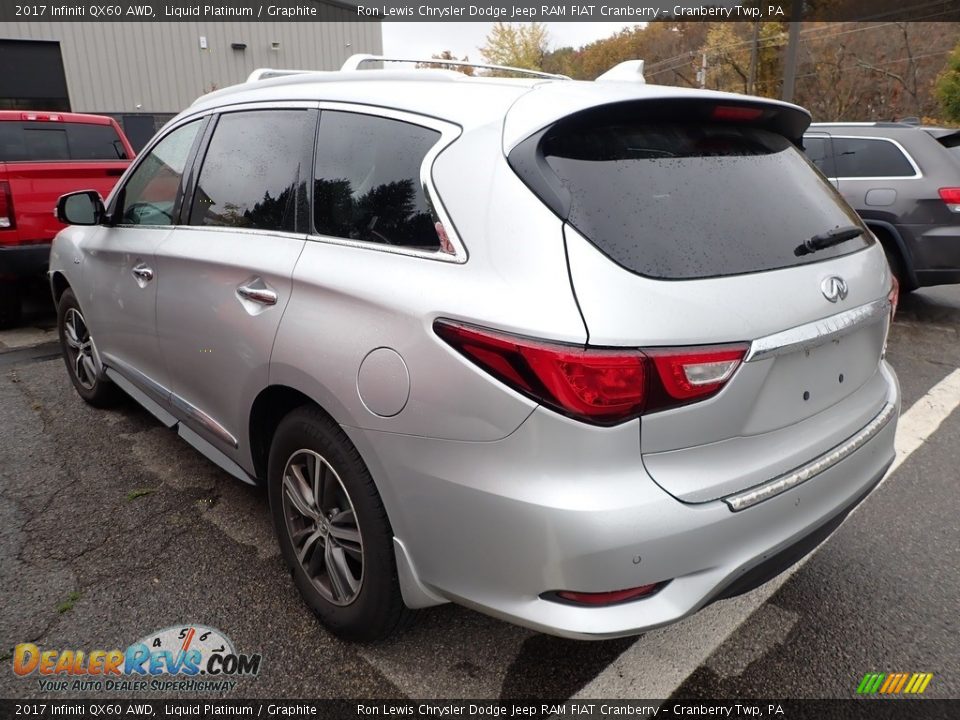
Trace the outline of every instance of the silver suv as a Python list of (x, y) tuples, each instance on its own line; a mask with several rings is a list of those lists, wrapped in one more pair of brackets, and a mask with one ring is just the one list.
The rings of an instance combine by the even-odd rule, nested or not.
[(900, 389), (883, 356), (897, 292), (880, 244), (798, 149), (810, 116), (797, 106), (756, 98), (620, 81), (575, 82), (548, 76), (508, 79), (420, 69), (259, 74), (244, 84), (202, 97), (165, 127), (131, 166), (104, 204), (94, 191), (61, 197), (57, 213), (70, 224), (53, 243), (50, 271), (67, 371), (81, 398), (99, 407), (123, 390), (215, 463), (245, 482), (266, 485), (281, 552), (305, 601), (332, 631), (354, 640), (384, 637), (422, 607), (452, 601), (543, 632), (578, 638), (622, 637), (679, 620), (706, 604), (761, 584), (820, 543), (877, 484), (892, 460)]

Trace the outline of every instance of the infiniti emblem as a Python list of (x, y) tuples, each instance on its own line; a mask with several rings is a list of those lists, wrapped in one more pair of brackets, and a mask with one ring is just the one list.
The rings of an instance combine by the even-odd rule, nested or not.
[(821, 286), (821, 290), (825, 298), (833, 304), (847, 297), (848, 293), (848, 287), (845, 281), (840, 276), (829, 276), (822, 281)]

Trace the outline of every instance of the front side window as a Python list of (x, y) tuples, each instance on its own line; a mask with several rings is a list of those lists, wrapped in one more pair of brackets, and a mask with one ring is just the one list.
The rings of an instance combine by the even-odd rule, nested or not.
[(916, 171), (904, 154), (894, 143), (882, 139), (868, 138), (833, 138), (837, 177), (846, 178), (871, 177), (914, 177)]
[(315, 123), (315, 112), (300, 109), (247, 111), (225, 114), (220, 117), (207, 150), (194, 194), (189, 221), (191, 225), (228, 227), (295, 232), (298, 198), (304, 194), (298, 187), (308, 175)]
[(402, 121), (347, 112), (322, 111), (318, 135), (313, 197), (315, 230), (319, 234), (358, 241), (429, 250), (439, 249), (440, 243), (420, 177), (420, 171), (426, 154), (440, 139), (440, 132)]
[(138, 165), (124, 187), (121, 198), (122, 206), (119, 223), (123, 224), (153, 226), (174, 225), (174, 213), (181, 187), (182, 176), (192, 147), (201, 126), (201, 121), (194, 121), (178, 128), (161, 140)]

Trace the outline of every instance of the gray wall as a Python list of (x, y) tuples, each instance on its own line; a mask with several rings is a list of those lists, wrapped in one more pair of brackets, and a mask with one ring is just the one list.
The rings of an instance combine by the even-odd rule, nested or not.
[[(349, 55), (360, 52), (380, 54), (383, 50), (380, 22), (186, 22), (170, 23), (102, 22), (17, 22), (0, 24), (0, 38), (59, 40), (73, 112), (132, 113), (177, 113), (206, 91), (242, 82), (256, 67), (337, 69)], [(334, 17), (346, 17), (347, 11), (327, 6), (323, 9)], [(248, 45), (244, 51), (232, 50), (230, 44), (238, 41)], [(207, 50), (200, 49), (199, 36), (207, 37)], [(273, 41), (281, 42), (278, 51), (270, 49)], [(0, 68), (0, 72), (16, 72), (16, 68)]]

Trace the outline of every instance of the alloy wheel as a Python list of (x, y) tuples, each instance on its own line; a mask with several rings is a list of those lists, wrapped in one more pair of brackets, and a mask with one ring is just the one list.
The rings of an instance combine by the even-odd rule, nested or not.
[(64, 335), (67, 353), (78, 383), (87, 390), (92, 390), (97, 382), (98, 374), (98, 366), (94, 350), (93, 340), (81, 313), (74, 308), (69, 308), (64, 317)]
[(362, 586), (364, 562), (363, 543), (353, 504), (343, 483), (333, 467), (320, 455), (312, 450), (302, 449), (293, 453), (285, 465), (282, 482), (282, 502), (286, 528), (299, 564), (318, 591), (329, 602), (339, 606), (349, 605), (356, 599)]

